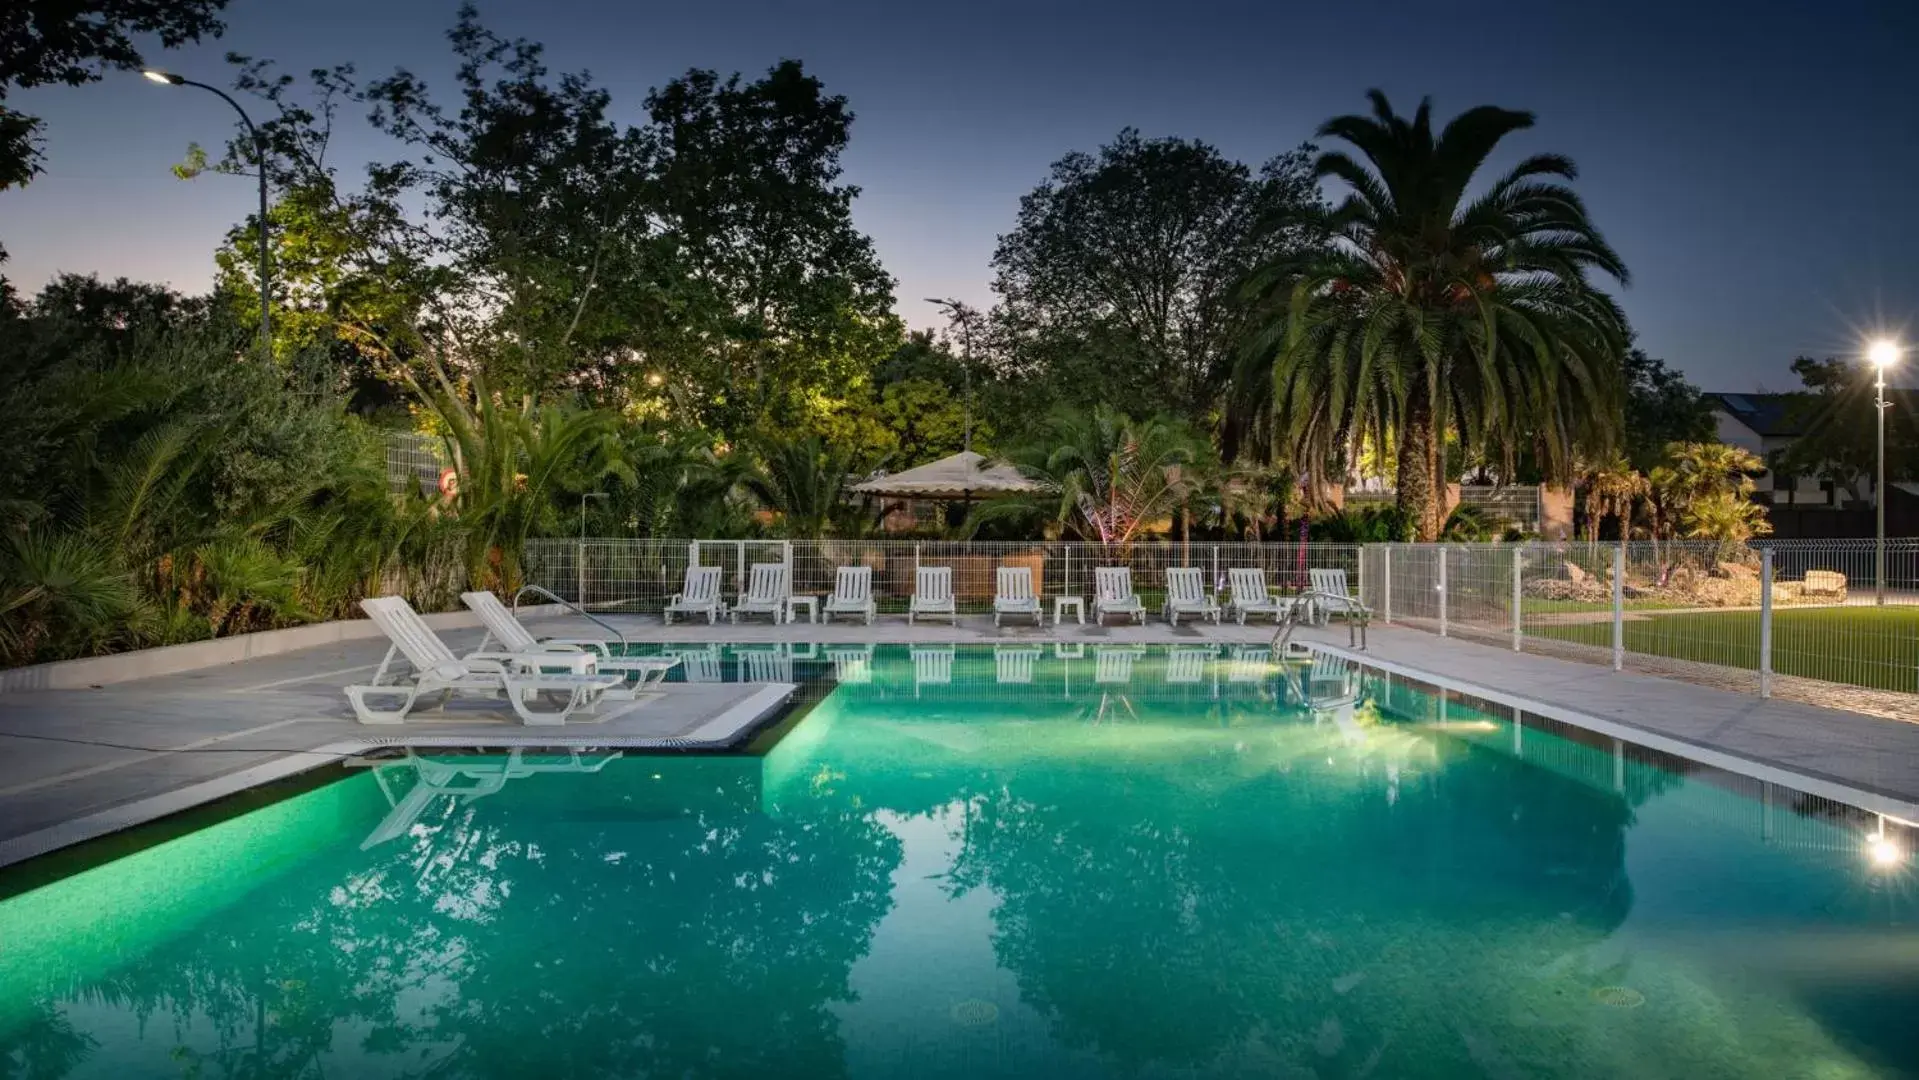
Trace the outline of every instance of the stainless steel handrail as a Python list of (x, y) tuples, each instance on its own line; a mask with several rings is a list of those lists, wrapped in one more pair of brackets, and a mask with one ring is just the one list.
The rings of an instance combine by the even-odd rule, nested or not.
[(524, 584), (513, 596), (513, 611), (517, 614), (521, 597), (530, 592), (567, 608), (584, 618), (598, 625), (613, 635), (620, 643), (622, 656), (628, 654), (628, 640), (618, 628), (591, 613), (577, 603), (564, 599), (538, 584)]

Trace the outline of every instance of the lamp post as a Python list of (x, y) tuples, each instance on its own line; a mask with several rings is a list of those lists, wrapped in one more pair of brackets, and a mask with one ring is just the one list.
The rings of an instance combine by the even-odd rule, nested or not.
[(962, 340), (963, 412), (963, 450), (970, 452), (971, 447), (970, 338), (970, 326), (975, 313), (960, 300), (949, 298), (926, 298), (926, 302), (940, 307), (947, 312), (949, 319), (960, 327)]
[(1902, 351), (1899, 343), (1890, 339), (1880, 339), (1869, 345), (1868, 356), (1876, 371), (1875, 406), (1877, 437), (1877, 469), (1874, 491), (1876, 519), (1875, 568), (1875, 603), (1882, 606), (1885, 601), (1885, 541), (1886, 537), (1885, 516), (1885, 415), (1890, 403), (1886, 399), (1886, 368), (1898, 362)]
[(268, 184), (266, 170), (266, 148), (254, 123), (242, 107), (229, 95), (216, 87), (156, 69), (146, 69), (141, 73), (149, 80), (162, 85), (197, 87), (217, 95), (239, 114), (254, 146), (258, 171), (259, 208), (259, 287), (261, 296), (260, 347), (263, 356), (271, 356), (268, 196)]

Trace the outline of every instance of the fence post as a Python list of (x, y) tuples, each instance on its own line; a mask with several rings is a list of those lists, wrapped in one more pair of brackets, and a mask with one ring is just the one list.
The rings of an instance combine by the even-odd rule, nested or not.
[(1623, 670), (1624, 647), (1623, 630), (1623, 583), (1625, 571), (1625, 542), (1621, 541), (1614, 550), (1612, 585), (1612, 666), (1615, 671)]
[(1217, 594), (1220, 588), (1219, 565), (1219, 549), (1218, 545), (1213, 545), (1211, 550), (1212, 554), (1212, 577), (1213, 583), (1211, 592)]
[(1438, 566), (1438, 582), (1437, 586), (1438, 598), (1439, 636), (1444, 637), (1448, 636), (1448, 600), (1447, 593), (1448, 563), (1446, 547), (1442, 544), (1437, 546)]
[(577, 552), (576, 575), (576, 603), (582, 607), (586, 607), (586, 545), (583, 539), (578, 545)]
[(1516, 652), (1522, 651), (1522, 614), (1523, 610), (1522, 597), (1522, 559), (1523, 545), (1515, 544), (1513, 549), (1512, 570), (1512, 626), (1511, 630), (1512, 650)]
[(1382, 590), (1383, 594), (1383, 622), (1389, 625), (1393, 622), (1392, 607), (1392, 554), (1394, 545), (1390, 542), (1383, 544)]
[(1361, 545), (1356, 548), (1355, 560), (1356, 566), (1356, 594), (1360, 599), (1361, 604), (1365, 604), (1368, 594), (1366, 589), (1367, 579), (1365, 551), (1365, 547)]
[(1771, 697), (1771, 685), (1773, 672), (1772, 657), (1774, 553), (1769, 545), (1762, 550), (1759, 652), (1759, 675), (1760, 695), (1763, 699)]

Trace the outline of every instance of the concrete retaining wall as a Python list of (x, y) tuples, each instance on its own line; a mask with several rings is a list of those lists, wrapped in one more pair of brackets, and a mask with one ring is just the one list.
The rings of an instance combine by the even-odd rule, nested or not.
[[(101, 656), (62, 661), (0, 671), (0, 694), (33, 690), (81, 689), (200, 669), (341, 642), (381, 637), (379, 630), (370, 620), (354, 618)], [(461, 611), (424, 615), (425, 621), (437, 631), (479, 627), (481, 621), (471, 611)], [(556, 604), (520, 608), (522, 619), (567, 614), (567, 609)]]

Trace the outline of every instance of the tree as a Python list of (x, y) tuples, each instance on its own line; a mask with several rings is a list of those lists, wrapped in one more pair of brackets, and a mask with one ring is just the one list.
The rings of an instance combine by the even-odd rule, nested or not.
[(1164, 410), (1198, 424), (1213, 423), (1244, 318), (1234, 292), (1240, 279), (1259, 263), (1295, 257), (1314, 240), (1310, 222), (1318, 201), (1304, 150), (1275, 157), (1256, 173), (1205, 143), (1174, 138), (1146, 139), (1129, 127), (1094, 155), (1074, 151), (1054, 163), (1049, 178), (1022, 199), (1016, 227), (1000, 239), (993, 261), (1002, 309), (995, 318), (1013, 339), (1014, 362), (1040, 381), (1051, 398), (1081, 405), (1101, 403), (1136, 412)]
[(1634, 502), (1647, 495), (1650, 490), (1645, 476), (1636, 470), (1622, 453), (1611, 457), (1584, 469), (1583, 483), (1586, 506), (1586, 523), (1589, 542), (1596, 543), (1605, 517), (1616, 517), (1620, 524), (1621, 540), (1631, 539)]
[(1395, 114), (1383, 93), (1371, 91), (1373, 114), (1335, 117), (1318, 134), (1347, 143), (1359, 156), (1336, 150), (1320, 154), (1313, 174), (1343, 181), (1351, 191), (1327, 220), (1335, 242), (1302, 271), (1294, 260), (1271, 261), (1253, 277), (1249, 289), (1262, 314), (1248, 343), (1242, 381), (1269, 380), (1275, 428), (1287, 437), (1303, 472), (1323, 472), (1363, 436), (1395, 448), (1397, 503), (1429, 541), (1439, 533), (1443, 451), (1448, 434), (1458, 435), (1469, 457), (1491, 449), (1509, 462), (1529, 450), (1547, 476), (1569, 477), (1575, 446), (1607, 447), (1619, 427), (1620, 366), (1628, 335), (1622, 311), (1589, 279), (1595, 272), (1625, 282), (1627, 272), (1566, 182), (1577, 175), (1572, 161), (1555, 153), (1529, 156), (1474, 196), (1468, 190), (1504, 137), (1533, 126), (1533, 114), (1483, 105), (1458, 115), (1434, 136), (1428, 101), (1409, 119)]
[(764, 508), (779, 515), (782, 531), (789, 537), (812, 539), (826, 536), (831, 532), (859, 532), (863, 517), (847, 505), (850, 486), (858, 479), (854, 474), (855, 462), (844, 447), (830, 447), (814, 435), (790, 439), (767, 439), (756, 447), (756, 465), (744, 478), (744, 484)]
[(5, 103), (9, 90), (56, 84), (78, 86), (101, 80), (109, 70), (134, 71), (145, 63), (133, 40), (136, 35), (152, 35), (167, 49), (221, 35), (225, 27), (218, 17), (228, 0), (11, 0), (0, 14), (0, 190), (25, 185), (42, 170), (39, 142), (43, 126), (41, 119), (9, 109)]
[[(1037, 438), (1007, 454), (1013, 465), (1042, 486), (1049, 517), (1057, 524), (1086, 539), (1121, 549), (1143, 536), (1145, 530), (1186, 507), (1198, 474), (1193, 467), (1211, 448), (1181, 420), (1158, 417), (1137, 420), (1103, 404), (1087, 411), (1062, 407), (1053, 413)], [(998, 500), (984, 505), (974, 524), (1011, 516), (1034, 505), (1032, 500)]]
[(1632, 468), (1643, 472), (1655, 467), (1663, 458), (1670, 443), (1708, 442), (1715, 435), (1711, 410), (1702, 393), (1679, 372), (1667, 366), (1663, 360), (1648, 356), (1642, 349), (1629, 349), (1623, 360), (1624, 397), (1622, 439), (1624, 456)]
[[(1874, 411), (1876, 373), (1869, 365), (1832, 358), (1821, 360), (1800, 356), (1790, 365), (1805, 387), (1787, 406), (1786, 416), (1803, 432), (1772, 464), (1783, 476), (1819, 476), (1848, 492), (1853, 500), (1866, 499), (1869, 480), (1877, 474), (1878, 448)], [(1919, 419), (1907, 405), (1913, 400), (1908, 391), (1888, 388), (1888, 398), (1897, 404), (1886, 412), (1886, 469), (1889, 482), (1919, 477)]]
[(818, 419), (818, 398), (836, 399), (894, 350), (902, 332), (892, 309), (892, 286), (868, 238), (852, 224), (851, 205), (859, 188), (840, 182), (841, 160), (854, 118), (844, 97), (832, 95), (796, 61), (782, 61), (756, 82), (695, 69), (653, 92), (646, 100), (658, 153), (654, 206), (672, 273), (661, 283), (670, 316), (641, 336), (640, 347), (672, 368), (699, 420), (732, 437), (746, 435), (764, 416), (789, 425)]

